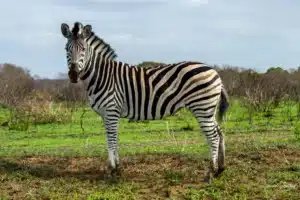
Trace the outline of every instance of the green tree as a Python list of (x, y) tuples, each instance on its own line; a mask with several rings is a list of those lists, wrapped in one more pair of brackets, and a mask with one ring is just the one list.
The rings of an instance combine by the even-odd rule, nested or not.
[(148, 67), (162, 65), (166, 65), (163, 63), (151, 61), (145, 61), (137, 65), (139, 67)]

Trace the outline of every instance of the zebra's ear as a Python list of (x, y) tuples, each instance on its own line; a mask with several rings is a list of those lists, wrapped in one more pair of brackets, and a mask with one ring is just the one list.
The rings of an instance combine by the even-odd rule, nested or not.
[(70, 38), (71, 37), (71, 33), (68, 25), (64, 23), (61, 24), (61, 29), (62, 35), (66, 38)]
[(91, 25), (88, 25), (84, 26), (82, 30), (82, 34), (83, 38), (86, 38), (90, 36), (92, 32), (92, 26)]

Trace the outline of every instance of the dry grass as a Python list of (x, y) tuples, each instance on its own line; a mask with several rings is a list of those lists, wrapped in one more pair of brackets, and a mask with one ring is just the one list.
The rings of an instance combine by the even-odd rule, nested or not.
[(47, 93), (38, 93), (36, 92), (30, 95), (20, 103), (17, 106), (13, 114), (12, 113), (11, 127), (23, 125), (30, 124), (28, 123), (35, 124), (59, 123), (68, 123), (72, 121), (72, 116), (70, 110), (61, 104), (54, 103), (51, 98)]

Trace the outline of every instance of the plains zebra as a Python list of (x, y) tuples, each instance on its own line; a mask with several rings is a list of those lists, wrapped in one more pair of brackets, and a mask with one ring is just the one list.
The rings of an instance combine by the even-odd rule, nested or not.
[(69, 69), (68, 75), (71, 82), (76, 83), (80, 80), (84, 82), (87, 92), (89, 104), (93, 110), (99, 114), (103, 119), (107, 137), (107, 143), (109, 167), (113, 173), (119, 170), (119, 161), (117, 141), (118, 127), (120, 118), (127, 118), (133, 120), (156, 120), (172, 115), (181, 108), (186, 108), (191, 111), (197, 120), (210, 146), (211, 160), (211, 168), (209, 175), (218, 175), (224, 170), (225, 152), (225, 147), (223, 135), (219, 126), (216, 120), (217, 106), (220, 105), (218, 114), (221, 120), (229, 105), (228, 96), (221, 80), (217, 72), (212, 68), (203, 63), (187, 61), (160, 66), (141, 68), (117, 61), (114, 49), (102, 39), (97, 36), (92, 30), (92, 25), (83, 26), (81, 22), (75, 22), (72, 29), (65, 23), (61, 23), (61, 30), (62, 34), (67, 40), (65, 49), (67, 54), (67, 62)]

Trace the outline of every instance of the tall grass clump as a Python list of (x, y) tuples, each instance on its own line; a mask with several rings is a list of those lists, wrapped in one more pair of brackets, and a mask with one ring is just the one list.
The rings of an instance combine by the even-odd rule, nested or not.
[(299, 123), (295, 123), (294, 126), (293, 131), (295, 139), (300, 142), (300, 123), (298, 122)]
[(72, 114), (69, 108), (64, 105), (65, 104), (59, 103), (55, 103), (52, 101), (50, 96), (44, 93), (39, 93), (35, 92), (23, 101), (18, 104), (11, 112), (11, 117), (9, 125), (9, 130), (17, 130), (24, 131), (28, 129), (29, 125), (33, 124), (34, 125), (40, 124), (55, 123), (63, 124), (72, 122)]

